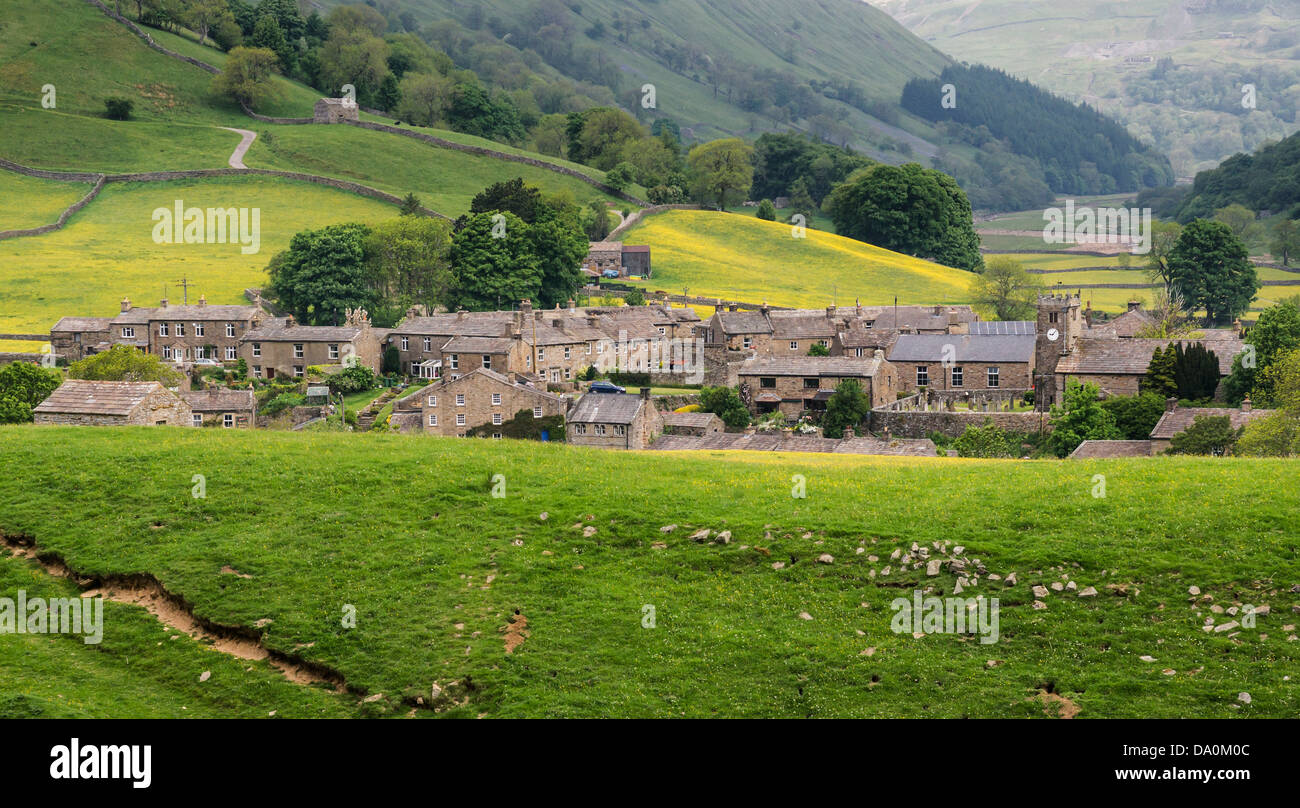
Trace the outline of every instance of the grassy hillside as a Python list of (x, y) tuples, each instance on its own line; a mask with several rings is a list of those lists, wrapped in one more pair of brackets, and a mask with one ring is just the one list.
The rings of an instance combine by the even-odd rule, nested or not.
[(896, 294), (900, 303), (963, 302), (969, 298), (970, 273), (916, 259), (822, 231), (806, 230), (806, 238), (793, 238), (790, 225), (743, 216), (702, 211), (673, 211), (648, 218), (621, 237), (625, 243), (652, 245), (652, 277), (647, 286), (677, 293), (688, 286), (691, 294), (791, 306), (824, 307), (835, 298), (842, 306), (859, 297), (863, 304), (891, 304)]
[[(1278, 139), (1298, 129), (1297, 109), (1300, 104), (1300, 35), (1300, 5), (1293, 2), (1231, 2), (1185, 3), (1168, 0), (1083, 0), (1065, 6), (1028, 0), (866, 0), (889, 13), (923, 39), (955, 58), (999, 67), (1069, 99), (1092, 104), (1168, 154), (1178, 175), (1188, 177), (1239, 151), (1250, 151), (1267, 139)], [(1241, 84), (1257, 85), (1257, 107), (1243, 110)], [(1169, 74), (1152, 74), (1161, 58), (1173, 59)]]
[[(286, 248), (294, 232), (344, 221), (376, 222), (397, 215), (392, 205), (315, 185), (274, 179), (237, 177), (224, 179), (107, 185), (95, 201), (72, 218), (64, 229), (45, 235), (0, 241), (0, 301), (0, 332), (35, 333), (45, 331), (64, 315), (112, 316), (124, 294), (142, 305), (155, 305), (166, 287), (172, 300), (180, 298), (179, 280), (185, 275), (191, 282), (191, 295), (205, 294), (211, 303), (241, 303), (243, 288), (265, 284), (265, 267), (275, 253)], [(245, 255), (233, 244), (154, 244), (152, 212), (159, 207), (171, 207), (178, 198), (187, 206), (260, 208), (261, 244), (259, 253)]]
[(35, 178), (0, 170), (0, 230), (25, 229), (53, 223), (65, 209), (86, 194), (91, 188), (90, 184), (65, 182)]
[[(472, 683), (453, 714), (471, 716), (1042, 716), (1036, 694), (1047, 689), (1079, 706), (1081, 717), (1290, 716), (1300, 710), (1298, 686), (1281, 678), (1300, 661), (1300, 645), (1289, 641), (1300, 571), (1292, 534), (1300, 506), (1274, 487), (1284, 461), (1158, 459), (1076, 463), (844, 457), (625, 454), (552, 445), (399, 436), (26, 427), (0, 427), (0, 530), (29, 536), (83, 573), (150, 572), (211, 621), (247, 627), (265, 619), (264, 644), (338, 670), (354, 688), (381, 694), (375, 709), (455, 683)], [(953, 575), (900, 568), (891, 551), (955, 539), (995, 575), (1018, 574), (1013, 587), (987, 577), (962, 594), (1000, 597), (1000, 641), (986, 646), (967, 636), (893, 634), (890, 601), (925, 586), (951, 592)], [(179, 641), (151, 645), (117, 614), (104, 629), (134, 666), (160, 677)], [(1209, 600), (1193, 609), (1186, 591), (1194, 584), (1217, 605), (1270, 604), (1254, 629), (1206, 634)], [(104, 651), (68, 640), (50, 652), (79, 660), (95, 692), (122, 671)], [(189, 656), (158, 714), (195, 699), (195, 658)], [(212, 667), (232, 703), (252, 682), (265, 681), (265, 667), (248, 672)], [(1102, 593), (1093, 599), (1052, 591), (1035, 610), (1030, 587), (1067, 580)], [(50, 691), (26, 670), (0, 678), (0, 704), (15, 692)], [(730, 545), (692, 543), (688, 534), (701, 527), (733, 532)], [(526, 618), (528, 635), (506, 655), (505, 630), (516, 613)], [(80, 714), (112, 715), (128, 709), (85, 695)], [(792, 474), (806, 474), (808, 499), (787, 497)], [(505, 475), (506, 497), (491, 497), (491, 476)], [(1107, 475), (1107, 498), (1092, 497), (1096, 473)], [(341, 627), (344, 605), (356, 607), (356, 628)], [(205, 476), (206, 498), (191, 496), (194, 474)], [(0, 654), (12, 671), (16, 657), (8, 637)], [(647, 604), (655, 609), (654, 629), (641, 627)], [(591, 495), (597, 478), (610, 496)]]

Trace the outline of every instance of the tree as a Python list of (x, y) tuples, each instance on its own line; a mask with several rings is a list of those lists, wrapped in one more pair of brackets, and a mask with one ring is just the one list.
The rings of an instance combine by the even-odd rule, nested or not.
[(168, 387), (178, 386), (182, 379), (182, 375), (170, 367), (157, 355), (147, 354), (134, 347), (123, 345), (114, 345), (109, 351), (98, 353), (72, 363), (68, 370), (68, 377), (75, 379), (142, 382), (147, 381), (157, 381)]
[(1037, 277), (1028, 273), (1020, 262), (1008, 256), (995, 256), (987, 261), (984, 272), (974, 277), (971, 286), (972, 301), (991, 310), (996, 320), (1032, 320), (1036, 313), (1037, 296), (1043, 287)]
[(1146, 373), (1140, 385), (1142, 391), (1153, 393), (1164, 399), (1177, 394), (1177, 387), (1174, 364), (1175, 356), (1172, 346), (1167, 350), (1162, 347), (1157, 347), (1154, 351)]
[(702, 411), (717, 414), (731, 431), (743, 429), (750, 424), (750, 414), (735, 389), (728, 387), (704, 387), (700, 393), (700, 406)]
[(588, 205), (584, 217), (584, 225), (587, 237), (591, 241), (603, 241), (612, 230), (611, 215), (607, 204), (602, 199), (594, 199)]
[(1259, 383), (1259, 377), (1281, 354), (1300, 346), (1300, 312), (1295, 303), (1283, 302), (1264, 310), (1256, 323), (1243, 339), (1254, 353), (1252, 367), (1245, 366), (1246, 352), (1234, 358), (1233, 371), (1225, 383), (1225, 393), (1230, 403), (1239, 404), (1248, 394), (1260, 406), (1267, 406), (1272, 396), (1271, 385)]
[(961, 434), (953, 441), (952, 446), (960, 457), (991, 458), (1005, 458), (1014, 456), (1016, 447), (1015, 443), (1009, 434), (996, 426), (991, 418), (987, 418), (982, 426), (968, 425)]
[(1116, 426), (1122, 434), (1122, 439), (1131, 440), (1147, 440), (1165, 410), (1165, 397), (1156, 392), (1147, 391), (1134, 396), (1115, 396), (1101, 402), (1101, 407), (1109, 412), (1114, 418)]
[(620, 109), (609, 107), (594, 107), (569, 116), (566, 132), (569, 159), (607, 171), (615, 166), (622, 159), (624, 144), (630, 141), (641, 141), (647, 138), (645, 130), (631, 115)]
[(384, 326), (394, 324), (411, 306), (422, 305), (431, 311), (448, 300), (452, 279), (450, 256), (452, 239), (451, 224), (445, 220), (418, 216), (402, 216), (377, 224), (363, 239), (365, 279), (376, 305), (371, 311), (374, 323)]
[(1156, 290), (1153, 296), (1154, 300), (1150, 310), (1153, 322), (1140, 328), (1134, 335), (1138, 338), (1156, 338), (1171, 339), (1196, 335), (1196, 326), (1191, 321), (1184, 302), (1176, 290), (1165, 287)]
[(60, 376), (57, 371), (49, 370), (28, 362), (13, 362), (0, 367), (0, 423), (19, 423), (32, 421), (32, 410), (53, 392), (60, 385)]
[(253, 106), (276, 95), (277, 91), (272, 79), (275, 74), (278, 61), (274, 52), (264, 48), (241, 47), (232, 48), (229, 53), (222, 72), (214, 77), (212, 87), (216, 94), (230, 98), (243, 105)]
[(1082, 384), (1072, 377), (1067, 383), (1062, 405), (1053, 407), (1050, 414), (1052, 429), (1046, 444), (1059, 457), (1066, 457), (1085, 440), (1114, 440), (1122, 438), (1122, 434), (1116, 425), (1114, 416), (1100, 405), (1098, 387), (1092, 383)]
[(579, 209), (573, 205), (563, 204), (558, 206), (542, 204), (532, 225), (525, 225), (532, 252), (541, 272), (541, 282), (538, 297), (541, 305), (548, 308), (558, 304), (562, 305), (575, 294), (582, 284), (581, 261), (587, 256), (589, 245), (581, 224)]
[(475, 213), (468, 217), (464, 227), (454, 235), (451, 253), (453, 272), (451, 303), (470, 310), (495, 310), (523, 299), (538, 299), (541, 290), (542, 272), (526, 223), (512, 213)]
[(1273, 227), (1272, 238), (1269, 248), (1274, 257), (1279, 258), (1284, 266), (1289, 266), (1289, 260), (1300, 253), (1300, 227), (1294, 219), (1283, 218)]
[(826, 411), (822, 419), (823, 433), (826, 438), (842, 438), (847, 427), (859, 428), (871, 414), (871, 403), (856, 379), (843, 379), (827, 401)]
[(804, 176), (798, 176), (791, 185), (788, 192), (789, 206), (792, 211), (809, 219), (818, 208), (817, 204), (810, 192)]
[(1178, 398), (1196, 401), (1208, 399), (1213, 397), (1220, 379), (1220, 370), (1217, 356), (1201, 343), (1196, 343), (1185, 348), (1182, 342), (1173, 345), (1173, 372)]
[(1245, 427), (1235, 448), (1235, 454), (1246, 456), (1271, 456), (1292, 457), (1300, 455), (1300, 349), (1294, 349), (1279, 354), (1269, 368), (1274, 394), (1274, 403), (1278, 409), (1274, 414), (1253, 420)]
[(1181, 225), (1176, 222), (1154, 222), (1152, 226), (1151, 247), (1147, 257), (1147, 275), (1152, 281), (1161, 283), (1168, 287), (1172, 281), (1172, 275), (1168, 263), (1170, 254), (1177, 243), (1183, 229)]
[(1249, 262), (1246, 247), (1224, 223), (1199, 219), (1190, 223), (1183, 231), (1169, 256), (1170, 285), (1179, 292), (1191, 308), (1205, 308), (1209, 322), (1223, 323), (1246, 310), (1260, 286), (1254, 267)]
[(633, 288), (628, 291), (624, 297), (625, 304), (629, 306), (644, 306), (646, 302), (644, 292), (639, 288)]
[(753, 178), (752, 147), (739, 138), (728, 138), (697, 145), (689, 152), (687, 160), (692, 174), (692, 183), (698, 196), (704, 204), (713, 199), (721, 209), (725, 209), (729, 197), (739, 199), (748, 193)]
[(442, 119), (443, 114), (450, 102), (453, 83), (445, 77), (423, 73), (408, 72), (400, 80), (398, 92), (400, 99), (397, 103), (395, 111), (396, 116), (407, 123), (419, 126), (436, 126)]
[(982, 267), (978, 238), (975, 233), (969, 200), (953, 179), (946, 174), (911, 163), (902, 166), (876, 165), (858, 171), (833, 189), (824, 205), (839, 234), (888, 249), (932, 260), (950, 266), (976, 271)]
[(331, 93), (339, 92), (344, 84), (351, 84), (356, 89), (356, 101), (362, 106), (369, 106), (389, 71), (387, 63), (389, 52), (388, 45), (365, 26), (350, 28), (334, 23), (339, 12), (366, 6), (346, 6), (337, 8), (331, 15), (330, 35), (320, 48), (319, 55), (320, 66), (319, 75), (324, 89)]
[(376, 299), (368, 281), (365, 264), (367, 236), (372, 232), (365, 224), (345, 223), (294, 234), (287, 251), (276, 256), (268, 268), (270, 279), (268, 290), (284, 309), (304, 324), (335, 325), (342, 321), (346, 308), (371, 308)]
[(106, 117), (112, 120), (123, 121), (130, 120), (132, 114), (133, 102), (129, 99), (121, 97), (111, 97), (105, 99)]
[(620, 191), (630, 185), (635, 181), (636, 169), (630, 162), (621, 162), (607, 172), (605, 179), (606, 184), (615, 189)]
[(187, 26), (200, 35), (200, 45), (205, 44), (210, 31), (223, 25), (235, 25), (235, 20), (225, 0), (193, 0), (184, 18)]
[(1172, 437), (1167, 454), (1211, 455), (1218, 456), (1226, 454), (1236, 442), (1239, 433), (1232, 428), (1229, 416), (1198, 416), (1190, 427)]
[(829, 348), (819, 342), (816, 342), (811, 345), (807, 354), (808, 356), (825, 357), (830, 355)]
[(1245, 239), (1255, 222), (1256, 216), (1255, 212), (1241, 204), (1235, 203), (1219, 209), (1214, 212), (1214, 220), (1225, 224), (1238, 239)]
[(258, 18), (248, 42), (251, 47), (262, 48), (272, 51), (276, 56), (281, 70), (287, 74), (293, 70), (296, 65), (296, 51), (293, 45), (288, 41), (274, 15), (264, 13)]
[(421, 199), (413, 192), (409, 192), (403, 199), (400, 208), (399, 215), (404, 216), (419, 216), (423, 215), (423, 204)]
[(521, 177), (506, 181), (494, 183), (472, 198), (470, 208), (470, 213), (509, 212), (530, 224), (536, 220), (543, 207), (541, 192), (537, 187), (526, 185)]
[(768, 221), (775, 221), (776, 217), (776, 208), (770, 199), (763, 199), (758, 206), (756, 213), (756, 217), (761, 220)]

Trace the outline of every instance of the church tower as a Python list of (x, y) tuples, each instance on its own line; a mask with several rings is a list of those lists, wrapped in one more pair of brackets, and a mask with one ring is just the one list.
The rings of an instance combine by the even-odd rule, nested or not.
[(1039, 294), (1037, 302), (1036, 342), (1034, 377), (1036, 410), (1047, 411), (1053, 404), (1058, 403), (1058, 387), (1056, 377), (1056, 367), (1061, 357), (1070, 354), (1076, 349), (1082, 330), (1082, 320), (1080, 310), (1080, 295), (1062, 294)]

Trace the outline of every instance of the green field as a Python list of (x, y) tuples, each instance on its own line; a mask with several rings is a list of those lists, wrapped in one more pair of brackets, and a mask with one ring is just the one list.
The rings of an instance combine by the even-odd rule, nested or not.
[(864, 305), (890, 304), (897, 294), (900, 304), (960, 302), (967, 300), (971, 273), (895, 253), (826, 232), (808, 229), (805, 238), (793, 238), (791, 225), (753, 218), (702, 211), (672, 211), (650, 217), (624, 234), (623, 242), (652, 246), (652, 277), (647, 286), (676, 293), (686, 287), (693, 294), (788, 306), (823, 307), (835, 300), (844, 306), (859, 298)]
[[(1162, 458), (1105, 462), (1007, 462), (834, 456), (618, 453), (542, 444), (373, 435), (19, 426), (0, 428), (0, 531), (28, 536), (83, 574), (150, 572), (206, 620), (247, 627), (269, 618), (262, 642), (339, 672), (356, 692), (383, 693), (370, 708), (400, 713), (435, 684), (472, 682), (467, 703), (448, 712), (468, 716), (1042, 716), (1035, 694), (1046, 688), (1074, 702), (1083, 717), (1295, 716), (1300, 708), (1300, 683), (1282, 680), (1300, 661), (1300, 645), (1287, 641), (1300, 573), (1294, 538), (1300, 503), (1275, 487), (1286, 462)], [(40, 682), (29, 671), (0, 677), (0, 705), (25, 692), (62, 715), (55, 693), (76, 693), (82, 715), (173, 714), (178, 704), (205, 710), (195, 675), (211, 668), (232, 705), (256, 687), (248, 713), (280, 703), (263, 665), (243, 673), (191, 652), (115, 609), (98, 648), (68, 638), (47, 641)], [(1000, 597), (999, 642), (934, 633), (921, 638), (890, 631), (891, 601), (928, 585), (950, 592), (956, 579), (909, 569), (871, 578), (895, 549), (953, 540), (998, 575), (1017, 573), (1016, 585), (986, 579), (963, 594)], [(1235, 635), (1200, 630), (1209, 609), (1192, 610), (1186, 590), (1194, 584), (1221, 605), (1269, 603), (1272, 613)], [(166, 684), (166, 697), (109, 703), (97, 690), (139, 670)], [(1101, 592), (1094, 600), (1052, 591), (1036, 611), (1029, 587), (1065, 577)], [(29, 649), (0, 635), (0, 670), (17, 671)], [(528, 637), (508, 656), (502, 632), (516, 612), (527, 618)], [(695, 543), (687, 536), (700, 527), (733, 531), (728, 545)], [(333, 707), (307, 686), (297, 710), (325, 712)], [(0, 565), (6, 588), (21, 584), (26, 561)], [(791, 475), (806, 474), (808, 499), (789, 498)], [(505, 475), (505, 498), (491, 497), (492, 475)], [(1107, 475), (1107, 498), (1092, 496), (1097, 472)], [(340, 625), (345, 604), (356, 608), (356, 628)], [(646, 604), (655, 607), (655, 629), (641, 627)], [(205, 477), (205, 498), (191, 495), (196, 473)], [(612, 496), (592, 495), (597, 478)]]
[(0, 170), (0, 231), (32, 228), (54, 223), (65, 209), (89, 192), (91, 185), (84, 183), (74, 183), (30, 177)]
[[(395, 206), (313, 184), (255, 177), (231, 178), (108, 185), (90, 205), (71, 218), (65, 228), (50, 234), (0, 241), (0, 298), (5, 304), (0, 314), (0, 332), (35, 333), (48, 330), (62, 315), (113, 316), (124, 294), (140, 305), (156, 305), (166, 289), (171, 300), (181, 300), (180, 279), (189, 278), (191, 302), (203, 293), (211, 303), (242, 303), (243, 288), (265, 284), (265, 267), (274, 254), (286, 248), (291, 237), (300, 230), (349, 221), (374, 223), (397, 215)], [(154, 208), (172, 206), (175, 199), (182, 199), (186, 206), (260, 208), (261, 251), (245, 256), (235, 244), (155, 244), (152, 237)]]

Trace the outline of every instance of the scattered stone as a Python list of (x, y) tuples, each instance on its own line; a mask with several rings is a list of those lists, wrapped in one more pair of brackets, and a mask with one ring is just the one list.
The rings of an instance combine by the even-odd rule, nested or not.
[(995, 660), (991, 659), (986, 661), (986, 668), (993, 669), (991, 668), (999, 667), (1005, 663), (1001, 660)]
[(539, 514), (539, 520), (543, 522), (547, 521), (549, 517), (549, 513), (544, 511)]
[(1237, 699), (1241, 702), (1245, 704), (1249, 704), (1253, 701), (1250, 693), (1242, 691), (1238, 694)]
[(652, 549), (659, 550), (666, 549), (667, 545), (662, 542), (656, 542), (651, 544)]
[(1077, 583), (1074, 581), (1070, 581), (1065, 585), (1067, 590), (1073, 591), (1077, 590)]
[(1039, 598), (1046, 597), (1049, 595), (1048, 589), (1040, 585), (1036, 585), (1032, 587), (1032, 592), (1034, 596)]
[(1188, 593), (1193, 596), (1197, 596), (1201, 594), (1201, 591), (1199, 587), (1193, 585), (1188, 588)]
[(782, 570), (785, 566), (784, 562), (778, 562), (775, 562), (771, 565), (774, 570)]
[(868, 555), (867, 560), (872, 563), (875, 563), (879, 561), (878, 556), (874, 555)]
[(1176, 675), (1176, 671), (1173, 669), (1167, 668), (1162, 670), (1162, 674), (1167, 676)]
[(943, 562), (939, 559), (934, 559), (926, 563), (926, 572), (927, 576), (932, 577), (937, 576), (939, 573)]
[(887, 565), (880, 572), (880, 576), (889, 576), (891, 569), (891, 567)]
[(953, 549), (953, 555), (960, 555), (964, 552), (965, 548), (964, 546), (955, 546)]
[(588, 538), (596, 534), (598, 528), (590, 525), (583, 528), (583, 537)]
[(817, 559), (817, 563), (828, 564), (834, 564), (834, 559), (832, 555), (824, 553), (820, 555)]
[(1090, 586), (1078, 592), (1078, 597), (1095, 597), (1098, 593), (1094, 587)]
[(856, 554), (860, 555), (865, 553), (865, 548), (863, 547), (859, 547), (855, 549), (855, 554)]
[(923, 632), (914, 632), (912, 636), (915, 639), (920, 639), (926, 636)]
[(1016, 575), (1014, 572), (1007, 575), (1005, 582), (1007, 586), (1011, 586), (1016, 585), (1017, 581)]
[(711, 529), (705, 528), (694, 532), (690, 537), (691, 540), (698, 542), (702, 542), (708, 539), (708, 538), (711, 533)]
[(1231, 621), (1214, 627), (1214, 632), (1219, 633), (1226, 632), (1239, 627), (1239, 623), (1236, 621)]
[(209, 680), (211, 676), (211, 671), (204, 671), (199, 677), (199, 682), (205, 682)]
[(860, 652), (860, 655), (868, 656), (869, 657), (874, 655), (876, 651), (876, 647), (869, 647)]
[(1042, 610), (1047, 608), (1047, 606), (1044, 602), (1037, 600), (1032, 602), (1032, 607), (1036, 610)]
[(1271, 613), (1271, 608), (1269, 604), (1262, 604), (1262, 605), (1254, 607), (1253, 612), (1256, 616), (1263, 615), (1267, 615)]
[(553, 552), (549, 550), (543, 550), (541, 554), (544, 556), (552, 556)]
[(1210, 611), (1216, 614), (1224, 614), (1224, 608), (1216, 604), (1210, 607)]
[(1050, 586), (1053, 591), (1059, 592), (1064, 589), (1064, 585), (1060, 581), (1052, 582)]
[(373, 703), (383, 699), (384, 695), (383, 693), (375, 693), (363, 699), (363, 703)]
[(677, 524), (669, 524), (660, 528), (660, 532), (665, 534), (669, 533), (673, 531), (677, 528)]
[(900, 548), (897, 548), (891, 553), (890, 558), (892, 560), (896, 560), (900, 558), (902, 552)]
[(724, 530), (716, 535), (713, 539), (714, 543), (727, 544), (731, 541), (732, 534), (730, 530)]
[(1153, 656), (1147, 655), (1143, 655), (1138, 658), (1143, 662), (1152, 663), (1158, 661)]
[(798, 617), (803, 620), (810, 621), (814, 618), (810, 614), (806, 612), (799, 613)]

